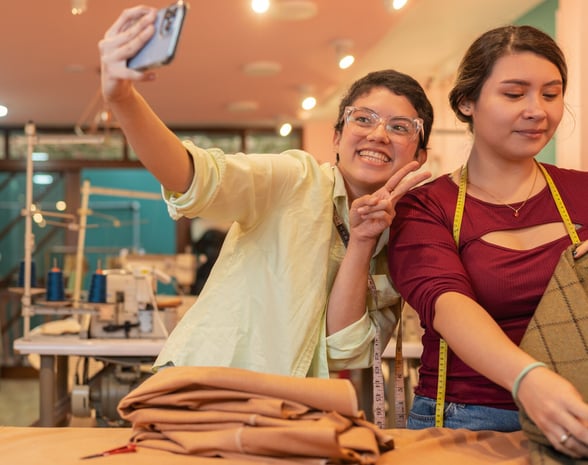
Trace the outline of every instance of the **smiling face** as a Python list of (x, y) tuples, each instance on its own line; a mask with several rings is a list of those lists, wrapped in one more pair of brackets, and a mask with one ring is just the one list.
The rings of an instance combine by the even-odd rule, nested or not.
[[(339, 156), (338, 167), (344, 178), (350, 201), (363, 195), (370, 194), (378, 189), (400, 168), (409, 162), (416, 159), (422, 163), (426, 160), (426, 150), (418, 150), (419, 142), (418, 137), (401, 141), (392, 139), (385, 129), (385, 124), (380, 124), (365, 135), (355, 135), (349, 124), (344, 124), (340, 133), (336, 133), (334, 137), (334, 147)], [(375, 87), (368, 93), (362, 95), (352, 102), (352, 106), (366, 108), (385, 118), (402, 116), (412, 118), (418, 117), (417, 111), (406, 97), (398, 95), (383, 87)]]
[(562, 77), (557, 67), (550, 61), (531, 52), (521, 52), (502, 56), (496, 62), (491, 73), (482, 88), (478, 99), (474, 102), (463, 101), (460, 105), (461, 112), (472, 117), (474, 138), (473, 152), (483, 156), (495, 156), (513, 160), (523, 158), (533, 157), (542, 150), (552, 137), (563, 116), (564, 105), (563, 100)]

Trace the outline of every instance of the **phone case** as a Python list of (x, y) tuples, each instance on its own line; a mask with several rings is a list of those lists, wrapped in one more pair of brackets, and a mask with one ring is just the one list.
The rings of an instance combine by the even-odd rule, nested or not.
[(174, 57), (187, 8), (183, 2), (179, 2), (168, 7), (159, 10), (156, 17), (154, 34), (138, 53), (127, 61), (127, 65), (129, 68), (142, 71), (148, 69), (165, 65), (171, 62)]

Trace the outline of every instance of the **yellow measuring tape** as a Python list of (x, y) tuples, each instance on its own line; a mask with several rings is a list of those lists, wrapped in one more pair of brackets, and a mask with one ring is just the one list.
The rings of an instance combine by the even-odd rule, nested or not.
[[(435, 417), (435, 427), (442, 427), (444, 420), (444, 410), (446, 387), (448, 348), (445, 340), (440, 339), (439, 352), (438, 382), (437, 391)], [(551, 177), (545, 168), (541, 163), (536, 162), (546, 181), (558, 210), (568, 233), (573, 243), (579, 243), (580, 240), (568, 212), (554, 183)], [(459, 246), (459, 239), (461, 226), (465, 204), (465, 200), (467, 185), (467, 164), (462, 167), (460, 176), (458, 196), (456, 204), (453, 227), (453, 237), (458, 248)]]
[[(441, 338), (439, 345), (439, 353), (438, 376), (436, 404), (435, 417), (435, 427), (442, 427), (444, 422), (444, 409), (446, 389), (446, 380), (448, 357), (448, 347), (446, 341)], [(464, 165), (461, 170), (458, 194), (453, 225), (453, 237), (458, 248), (459, 246), (459, 240), (463, 214), (465, 207), (465, 200), (467, 184), (467, 165)]]
[(580, 240), (576, 230), (573, 224), (561, 197), (551, 177), (547, 171), (541, 163), (537, 163), (543, 174), (548, 185), (557, 208), (563, 221), (569, 235), (571, 239), (574, 244), (580, 243)]

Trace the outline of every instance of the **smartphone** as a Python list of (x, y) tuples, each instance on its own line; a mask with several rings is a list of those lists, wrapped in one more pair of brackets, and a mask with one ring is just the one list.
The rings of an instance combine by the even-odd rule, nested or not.
[(177, 47), (184, 20), (187, 10), (187, 6), (183, 0), (178, 0), (176, 3), (159, 10), (154, 24), (155, 28), (155, 32), (149, 41), (140, 49), (136, 55), (126, 61), (129, 68), (141, 71), (169, 64), (173, 60)]

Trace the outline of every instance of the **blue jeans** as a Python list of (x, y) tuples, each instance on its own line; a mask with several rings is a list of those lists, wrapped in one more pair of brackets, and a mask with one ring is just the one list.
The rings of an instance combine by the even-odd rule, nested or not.
[[(476, 405), (446, 402), (444, 413), (444, 427), (455, 429), (463, 428), (471, 430), (491, 430), (505, 432), (517, 431), (521, 429), (518, 415), (518, 411), (508, 410)], [(415, 396), (410, 413), (408, 417), (407, 428), (412, 429), (423, 429), (435, 426), (435, 399), (419, 396)]]

